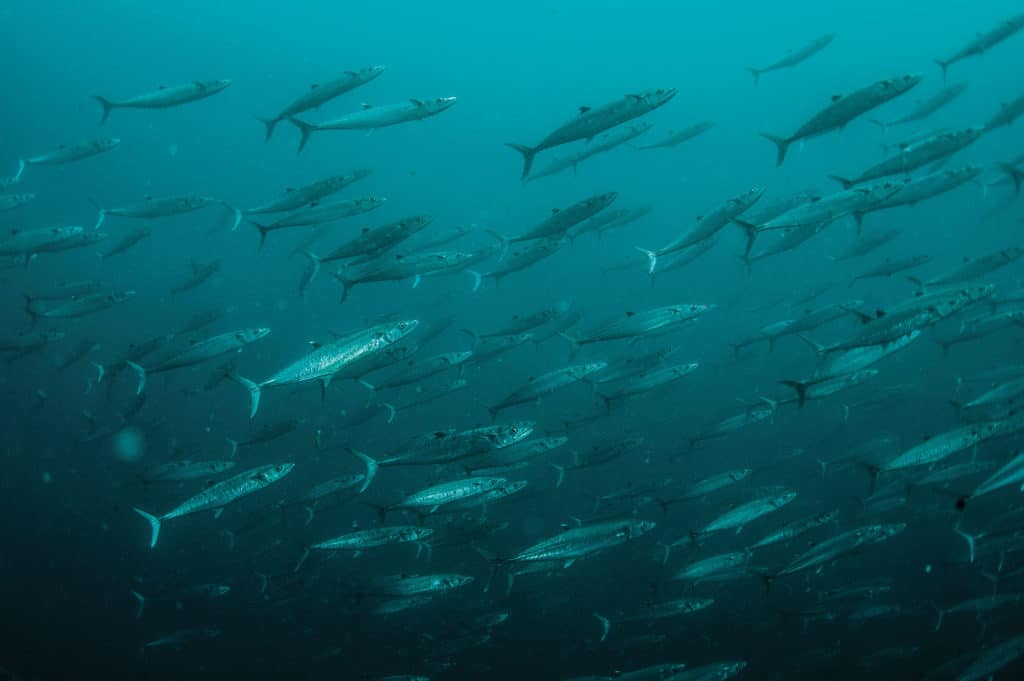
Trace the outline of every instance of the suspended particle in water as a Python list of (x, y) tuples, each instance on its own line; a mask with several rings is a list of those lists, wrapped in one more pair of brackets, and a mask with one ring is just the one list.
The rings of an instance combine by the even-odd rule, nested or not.
[(118, 432), (113, 439), (113, 447), (115, 456), (123, 462), (130, 463), (138, 460), (144, 452), (145, 448), (144, 437), (139, 429), (132, 427), (128, 427)]

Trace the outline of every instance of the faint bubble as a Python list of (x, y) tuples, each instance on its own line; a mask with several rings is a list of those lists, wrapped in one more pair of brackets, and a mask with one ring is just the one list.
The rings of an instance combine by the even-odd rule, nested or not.
[(931, 564), (927, 564), (924, 570), (926, 574), (930, 574), (932, 572), (933, 568)]
[(140, 430), (134, 427), (130, 427), (121, 430), (114, 436), (113, 441), (114, 454), (120, 460), (124, 462), (133, 462), (138, 460), (144, 452), (145, 448), (144, 438)]
[(179, 148), (177, 144), (171, 144), (168, 149), (168, 152), (171, 157), (175, 157), (177, 155)]
[(43, 484), (47, 484), (52, 483), (53, 479), (52, 475), (48, 472), (44, 472), (41, 477), (42, 478), (42, 482)]

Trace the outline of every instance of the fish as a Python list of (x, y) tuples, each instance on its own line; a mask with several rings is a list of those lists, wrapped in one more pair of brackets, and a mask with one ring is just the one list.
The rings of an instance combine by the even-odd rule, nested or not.
[(686, 581), (696, 581), (712, 579), (735, 574), (745, 567), (749, 556), (743, 552), (730, 552), (709, 557), (695, 562), (678, 571), (671, 578), (675, 580)]
[(760, 76), (765, 73), (796, 66), (823, 50), (832, 43), (837, 35), (830, 32), (815, 39), (803, 47), (788, 54), (784, 57), (768, 66), (762, 68), (748, 67), (747, 70), (752, 74), (755, 87), (759, 82)]
[(656, 602), (646, 604), (635, 613), (617, 616), (612, 618), (594, 612), (594, 617), (600, 621), (602, 628), (601, 643), (606, 640), (610, 632), (612, 623), (641, 622), (650, 622), (655, 620), (664, 619), (695, 613), (710, 607), (716, 602), (713, 598), (706, 598), (685, 597), (668, 601)]
[(470, 585), (474, 580), (473, 576), (452, 573), (425, 575), (388, 575), (375, 578), (370, 586), (364, 593), (373, 596), (400, 596), (405, 597), (425, 594), (444, 593)]
[(176, 285), (171, 290), (171, 294), (174, 295), (193, 289), (201, 285), (218, 272), (220, 271), (222, 261), (218, 259), (206, 264), (194, 261), (191, 265), (192, 273), (187, 279)]
[(375, 257), (393, 248), (428, 227), (434, 221), (431, 216), (422, 215), (410, 217), (375, 228), (363, 228), (360, 234), (344, 245), (332, 250), (325, 255), (317, 255), (309, 251), (304, 252), (318, 267), (321, 263), (347, 259), (357, 259), (361, 262), (371, 260)]
[(648, 131), (654, 125), (647, 122), (642, 122), (635, 125), (609, 132), (594, 142), (589, 144), (581, 150), (564, 158), (555, 160), (545, 168), (525, 178), (525, 183), (554, 175), (570, 168), (572, 168), (575, 175), (579, 164), (596, 155), (607, 152), (632, 140)]
[(263, 389), (270, 387), (315, 382), (319, 383), (324, 394), (333, 377), (348, 365), (366, 356), (393, 345), (416, 329), (419, 320), (403, 320), (374, 326), (345, 335), (330, 343), (317, 347), (311, 352), (286, 366), (258, 383), (235, 374), (230, 377), (248, 390), (251, 403), (250, 418), (254, 418), (259, 406)]
[(311, 85), (309, 90), (295, 99), (274, 116), (269, 118), (257, 117), (266, 127), (265, 142), (269, 142), (278, 122), (312, 109), (316, 109), (339, 96), (355, 89), (370, 82), (384, 73), (386, 67), (375, 65), (355, 71), (345, 71), (341, 76), (322, 83)]
[[(340, 302), (345, 302), (352, 288), (360, 284), (411, 279), (413, 288), (417, 287), (423, 277), (455, 273), (466, 270), (468, 266), (477, 261), (476, 254), (456, 251), (443, 251), (426, 253), (397, 254), (376, 259), (361, 265), (344, 266), (331, 274), (342, 287)], [(471, 271), (475, 291), (483, 275)]]
[(29, 230), (12, 230), (9, 236), (0, 240), (0, 256), (11, 256), (22, 259), (26, 263), (39, 253), (53, 252), (67, 249), (78, 244), (77, 240), (86, 232), (81, 226), (63, 226), (61, 227), (40, 228)]
[[(507, 249), (503, 248), (504, 255), (496, 268), (479, 274), (481, 278), (493, 278), (496, 283), (510, 274), (521, 271), (549, 257), (568, 244), (568, 240), (561, 238), (545, 238), (513, 244)], [(504, 237), (500, 237), (504, 241)]]
[(545, 238), (560, 238), (566, 235), (571, 228), (603, 210), (612, 204), (619, 195), (615, 192), (609, 192), (590, 197), (561, 210), (555, 208), (550, 216), (522, 234), (517, 236), (504, 238), (503, 243), (514, 243)]
[(206, 81), (195, 81), (185, 84), (173, 86), (162, 86), (156, 90), (122, 100), (112, 100), (98, 95), (93, 97), (102, 107), (101, 125), (106, 122), (112, 110), (119, 108), (154, 109), (170, 108), (209, 97), (221, 92), (231, 85), (231, 80), (208, 80)]
[[(986, 133), (993, 131), (1001, 127), (1012, 125), (1021, 115), (1024, 115), (1024, 95), (1021, 95), (1011, 101), (1002, 103), (999, 111), (990, 118), (983, 126), (983, 131)], [(1015, 179), (1014, 182), (1019, 185), (1019, 181)]]
[(871, 278), (886, 278), (905, 271), (923, 266), (931, 261), (931, 255), (921, 254), (887, 258), (877, 265), (861, 272), (853, 277), (850, 282), (851, 286), (858, 281)]
[(789, 146), (795, 141), (816, 137), (844, 127), (854, 119), (904, 94), (914, 88), (924, 78), (919, 74), (907, 74), (878, 81), (846, 95), (834, 95), (830, 104), (802, 125), (790, 137), (782, 137), (762, 132), (762, 136), (775, 144), (777, 148), (777, 166), (781, 166), (785, 159)]
[(26, 295), (26, 312), (30, 315), (33, 325), (41, 318), (49, 319), (64, 318), (76, 318), (111, 308), (116, 305), (129, 301), (135, 297), (136, 291), (125, 291), (103, 292), (84, 295), (63, 301), (58, 301), (54, 304), (41, 304)]
[(567, 233), (571, 241), (587, 233), (595, 233), (599, 236), (611, 230), (623, 227), (647, 216), (654, 208), (650, 205), (645, 205), (630, 209), (624, 209), (606, 210), (571, 228)]
[(305, 121), (294, 116), (289, 117), (289, 121), (299, 129), (301, 136), (298, 148), (298, 153), (304, 149), (312, 133), (327, 130), (348, 130), (365, 129), (370, 130), (428, 118), (437, 115), (450, 108), (456, 103), (456, 97), (440, 97), (432, 99), (418, 99), (412, 98), (404, 102), (380, 106), (363, 105), (362, 109), (339, 118), (316, 124)]
[(923, 291), (938, 286), (964, 283), (999, 270), (1020, 259), (1024, 254), (1024, 248), (1018, 247), (1010, 247), (993, 253), (978, 257), (964, 256), (962, 265), (945, 274), (926, 281), (913, 277), (907, 277)]
[(979, 166), (969, 165), (957, 169), (940, 171), (905, 182), (897, 191), (876, 203), (863, 206), (854, 213), (854, 217), (858, 220), (862, 220), (864, 215), (875, 212), (906, 205), (914, 206), (921, 201), (947, 193), (965, 184), (974, 180), (981, 174), (982, 170)]
[(267, 237), (270, 232), (282, 229), (303, 226), (336, 222), (340, 220), (364, 214), (382, 207), (387, 202), (384, 197), (369, 196), (352, 200), (343, 200), (330, 203), (320, 203), (316, 202), (306, 205), (271, 223), (266, 224), (250, 221), (258, 230), (260, 234), (260, 248), (264, 245)]
[(675, 88), (644, 91), (627, 95), (620, 99), (596, 108), (580, 107), (578, 116), (559, 127), (549, 134), (535, 146), (510, 143), (505, 144), (523, 155), (523, 170), (520, 178), (525, 181), (530, 174), (535, 156), (542, 151), (576, 141), (584, 139), (590, 140), (602, 132), (646, 114), (668, 103), (678, 93)]
[(956, 681), (975, 681), (979, 679), (994, 678), (995, 673), (1019, 659), (1024, 653), (1024, 635), (1019, 635), (1003, 641), (984, 650), (960, 675), (956, 677)]
[(637, 248), (648, 255), (650, 263), (649, 273), (653, 273), (657, 264), (658, 257), (685, 249), (711, 238), (720, 230), (753, 206), (763, 196), (765, 188), (755, 187), (740, 195), (729, 199), (706, 216), (699, 218), (696, 226), (693, 231), (675, 240), (669, 244), (655, 251)]
[(564, 568), (568, 568), (577, 560), (622, 545), (646, 535), (655, 528), (656, 523), (652, 521), (625, 519), (595, 524), (568, 530), (523, 549), (507, 558), (498, 561), (499, 565), (536, 562), (561, 562)]
[(635, 146), (634, 148), (640, 150), (648, 150), (666, 148), (674, 148), (711, 130), (716, 124), (710, 121), (703, 121), (684, 128), (677, 131), (670, 131), (668, 135), (660, 140), (647, 145)]
[(388, 511), (405, 509), (426, 515), (432, 514), (442, 507), (448, 504), (463, 502), (470, 498), (485, 494), (504, 485), (508, 482), (505, 478), (495, 477), (470, 477), (442, 483), (422, 489), (407, 496), (399, 502), (378, 508), (382, 520)]
[(371, 384), (364, 380), (362, 384), (372, 390), (376, 391), (392, 389), (420, 382), (430, 377), (454, 367), (459, 367), (472, 357), (472, 351), (462, 351), (441, 354), (421, 360), (412, 359), (407, 361), (391, 378)]
[(524, 403), (537, 401), (542, 397), (574, 383), (584, 380), (590, 375), (600, 371), (607, 366), (606, 362), (600, 361), (560, 368), (535, 377), (531, 377), (527, 383), (513, 391), (500, 401), (488, 407), (489, 414), (495, 419), (499, 412), (510, 407)]
[(973, 56), (980, 56), (993, 47), (1011, 37), (1024, 27), (1024, 14), (1018, 14), (1000, 22), (995, 28), (983, 33), (979, 32), (977, 36), (958, 51), (946, 59), (939, 59), (935, 60), (942, 70), (944, 82), (947, 76), (949, 67), (953, 64)]
[(122, 140), (118, 138), (97, 138), (60, 146), (48, 152), (19, 160), (19, 168), (13, 179), (16, 183), (20, 180), (26, 168), (32, 165), (58, 165), (72, 162), (107, 152), (117, 148)]
[(961, 426), (931, 437), (899, 454), (899, 455), (877, 467), (878, 472), (888, 472), (935, 463), (967, 449), (974, 447), (983, 441), (998, 435), (998, 422), (986, 422)]
[(738, 533), (742, 531), (746, 525), (764, 516), (777, 511), (792, 502), (797, 496), (797, 492), (786, 491), (778, 493), (773, 493), (736, 506), (708, 523), (698, 530), (690, 533), (691, 540), (715, 532), (733, 529)]
[(193, 341), (189, 346), (145, 367), (133, 361), (127, 361), (128, 366), (134, 370), (138, 378), (136, 394), (141, 394), (145, 388), (149, 375), (169, 371), (202, 363), (230, 353), (240, 352), (243, 348), (268, 336), (272, 330), (265, 327), (246, 328), (220, 334), (201, 340)]
[(436, 532), (433, 528), (402, 525), (385, 526), (352, 532), (319, 542), (310, 546), (309, 550), (337, 551), (341, 550), (352, 551), (356, 557), (367, 549), (390, 545), (406, 543), (421, 543), (432, 536)]
[(232, 461), (223, 461), (213, 460), (197, 461), (185, 459), (166, 462), (150, 467), (139, 476), (146, 485), (155, 482), (178, 482), (206, 478), (219, 475), (234, 468), (236, 463)]
[(827, 397), (867, 381), (877, 376), (879, 372), (875, 369), (860, 369), (852, 372), (833, 375), (819, 375), (803, 381), (791, 380), (781, 380), (781, 384), (791, 388), (797, 392), (795, 400), (801, 408), (810, 399), (819, 399)]
[(1005, 464), (976, 487), (967, 495), (959, 497), (957, 501), (957, 509), (962, 511), (969, 500), (1018, 483), (1022, 483), (1020, 488), (1024, 489), (1024, 453), (1017, 453)]
[(635, 434), (592, 445), (591, 448), (573, 452), (573, 459), (571, 464), (559, 465), (552, 464), (558, 475), (555, 487), (560, 487), (568, 470), (576, 470), (594, 467), (608, 463), (638, 451), (644, 446), (645, 440), (643, 436)]
[[(859, 550), (863, 547), (885, 541), (901, 534), (906, 528), (906, 523), (891, 523), (863, 526), (850, 530), (818, 543), (797, 557), (779, 572), (777, 576), (793, 574), (809, 568), (829, 563)], [(765, 583), (769, 583), (773, 577), (768, 576)]]
[[(98, 217), (93, 229), (98, 230), (105, 222), (108, 216), (124, 217), (138, 219), (153, 219), (184, 214), (196, 211), (212, 205), (223, 205), (237, 215), (237, 210), (221, 200), (209, 197), (191, 195), (161, 198), (154, 198), (147, 196), (144, 201), (113, 208), (106, 208), (98, 207)], [(238, 227), (236, 222), (232, 229)]]
[(692, 321), (715, 308), (714, 304), (678, 304), (637, 312), (627, 312), (624, 317), (614, 318), (595, 327), (582, 335), (574, 336), (565, 333), (560, 334), (575, 348), (588, 344), (623, 339), (635, 339), (656, 334), (670, 327)]
[(12, 210), (28, 203), (36, 199), (35, 194), (27, 193), (21, 194), (0, 194), (0, 211)]
[(370, 176), (373, 172), (369, 169), (361, 168), (345, 174), (331, 176), (297, 188), (290, 188), (279, 198), (253, 208), (241, 210), (241, 213), (246, 216), (290, 211), (314, 204), (356, 182)]
[(614, 401), (642, 395), (661, 387), (673, 383), (694, 371), (699, 367), (699, 363), (684, 363), (661, 369), (657, 369), (639, 376), (628, 379), (626, 384), (611, 392), (600, 392), (599, 395), (607, 406)]
[(142, 241), (152, 236), (152, 230), (146, 226), (132, 231), (125, 235), (122, 240), (105, 251), (96, 253), (104, 260), (109, 258), (126, 252)]
[(261, 490), (287, 476), (294, 468), (294, 463), (280, 463), (256, 467), (209, 486), (172, 509), (158, 516), (148, 513), (137, 507), (132, 510), (149, 522), (151, 531), (150, 548), (155, 548), (159, 537), (162, 523), (168, 520), (208, 510), (214, 510), (218, 516), (224, 507), (243, 497)]
[(562, 436), (551, 436), (520, 441), (515, 444), (476, 456), (470, 461), (462, 464), (468, 475), (486, 468), (512, 466), (533, 460), (565, 445), (568, 441), (568, 437)]
[(969, 83), (959, 82), (943, 88), (930, 97), (921, 101), (909, 112), (903, 116), (887, 122), (874, 119), (870, 121), (882, 127), (883, 132), (892, 127), (923, 120), (945, 107), (961, 96), (967, 89)]
[(940, 161), (949, 157), (977, 141), (987, 128), (974, 127), (942, 133), (902, 149), (899, 153), (869, 168), (856, 177), (849, 179), (836, 175), (829, 176), (843, 185), (844, 189), (849, 189), (858, 184), (896, 174), (906, 174), (926, 164)]
[(748, 550), (764, 547), (791, 540), (813, 530), (835, 522), (839, 514), (839, 510), (832, 510), (818, 513), (792, 521), (765, 536), (750, 546)]

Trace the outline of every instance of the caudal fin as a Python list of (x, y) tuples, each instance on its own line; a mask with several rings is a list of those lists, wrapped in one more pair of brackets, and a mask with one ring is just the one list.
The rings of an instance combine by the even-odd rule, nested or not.
[(379, 465), (377, 461), (368, 455), (355, 449), (349, 448), (349, 452), (361, 460), (366, 467), (366, 473), (362, 485), (359, 490), (359, 493), (364, 492), (370, 485), (379, 471)]
[(271, 226), (258, 223), (251, 220), (249, 222), (257, 228), (260, 236), (258, 250), (262, 250), (266, 242), (267, 236), (272, 229)]
[(22, 160), (18, 161), (19, 166), (16, 173), (10, 180), (11, 183), (15, 183), (19, 182), (23, 174), (26, 167), (26, 161)]
[(849, 189), (857, 183), (841, 176), (831, 174), (827, 176), (833, 180), (840, 183), (844, 189)]
[(803, 407), (806, 402), (807, 396), (807, 391), (809, 384), (803, 382), (792, 380), (783, 380), (778, 382), (780, 383), (794, 389), (797, 393), (799, 406)]
[(136, 507), (132, 510), (148, 521), (151, 529), (150, 549), (155, 547), (157, 543), (161, 526), (161, 522), (159, 518)]
[(746, 70), (752, 75), (753, 79), (754, 86), (757, 87), (759, 83), (759, 79), (762, 72), (763, 71), (754, 67), (747, 67)]
[(244, 387), (249, 391), (251, 403), (250, 414), (250, 419), (254, 418), (257, 412), (260, 403), (261, 395), (261, 390), (260, 386), (252, 381), (232, 372), (228, 377), (232, 380), (238, 383)]
[(311, 269), (309, 274), (304, 283), (303, 289), (309, 285), (317, 275), (321, 268), (321, 258), (315, 254), (308, 250), (305, 249), (301, 252), (310, 260)]
[(506, 143), (506, 146), (516, 150), (523, 156), (524, 164), (521, 179), (525, 181), (530, 173), (537, 150), (528, 146), (512, 143)]
[(1000, 163), (999, 166), (1000, 170), (1008, 175), (1014, 184), (1016, 195), (1019, 195), (1021, 190), (1022, 181), (1024, 181), (1024, 171), (1008, 163)]
[(571, 336), (565, 332), (559, 332), (558, 335), (563, 338), (570, 343), (570, 358), (575, 357), (580, 350), (581, 346), (579, 340)]
[(786, 156), (791, 140), (789, 139), (767, 133), (760, 133), (761, 136), (775, 144), (777, 148), (777, 167), (782, 165)]
[(645, 254), (649, 261), (649, 265), (648, 274), (653, 275), (657, 264), (657, 252), (650, 250), (637, 246), (633, 247), (639, 251)]
[(942, 71), (943, 77), (943, 83), (947, 83), (948, 69), (950, 62), (937, 59), (936, 58), (935, 63), (939, 65)]
[(144, 610), (146, 599), (142, 594), (134, 590), (129, 591), (137, 603), (136, 615), (136, 619), (141, 618)]
[(297, 154), (302, 152), (309, 139), (310, 135), (317, 129), (316, 125), (306, 122), (294, 117), (288, 119), (299, 129), (301, 137), (297, 150)]
[(751, 222), (742, 220), (738, 218), (733, 218), (733, 222), (739, 226), (745, 231), (747, 239), (746, 248), (744, 254), (745, 259), (749, 256), (753, 248), (759, 230), (759, 226)]
[(227, 437), (225, 439), (229, 446), (230, 450), (229, 457), (233, 459), (236, 455), (239, 447), (239, 443), (235, 440)]
[(146, 370), (142, 366), (131, 361), (126, 361), (126, 364), (137, 373), (137, 384), (136, 395), (141, 395), (146, 386), (147, 378)]
[(265, 118), (257, 116), (256, 118), (266, 127), (265, 138), (265, 142), (269, 142), (273, 134), (275, 128), (280, 119), (278, 118)]
[(601, 624), (602, 628), (602, 632), (599, 640), (604, 643), (610, 631), (611, 625), (610, 619), (596, 612), (592, 614)]
[(101, 125), (105, 124), (113, 108), (116, 108), (115, 104), (109, 100), (101, 96), (92, 96), (102, 107), (102, 114), (100, 124)]

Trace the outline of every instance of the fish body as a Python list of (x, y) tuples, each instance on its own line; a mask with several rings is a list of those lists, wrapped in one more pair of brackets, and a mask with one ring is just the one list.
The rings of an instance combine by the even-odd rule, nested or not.
[(247, 328), (220, 334), (192, 343), (186, 348), (146, 367), (134, 362), (127, 362), (137, 373), (139, 380), (136, 394), (141, 394), (144, 389), (148, 375), (199, 364), (224, 355), (240, 351), (245, 347), (269, 335), (270, 328)]
[(300, 130), (301, 136), (298, 151), (302, 151), (312, 133), (327, 130), (370, 130), (423, 119), (434, 116), (453, 106), (456, 102), (456, 97), (440, 97), (433, 99), (410, 99), (404, 102), (380, 106), (364, 105), (363, 109), (336, 119), (316, 124), (306, 122), (294, 117), (288, 119)]
[(358, 284), (413, 279), (413, 287), (417, 286), (422, 277), (461, 271), (477, 260), (476, 254), (454, 251), (440, 251), (442, 252), (416, 253), (405, 255), (397, 254), (391, 257), (386, 256), (363, 264), (350, 267), (343, 267), (332, 274), (342, 286), (341, 303), (346, 300), (351, 289)]
[(781, 571), (779, 575), (793, 574), (800, 571), (828, 563), (857, 551), (862, 547), (887, 540), (902, 533), (906, 527), (905, 523), (879, 524), (859, 527), (818, 543), (807, 551), (799, 556)]
[(132, 231), (125, 235), (123, 239), (105, 251), (99, 254), (101, 258), (106, 259), (124, 253), (145, 239), (152, 235), (152, 230), (147, 227), (143, 227)]
[(878, 375), (878, 369), (860, 369), (849, 373), (830, 375), (818, 375), (808, 380), (802, 381), (784, 380), (779, 382), (794, 389), (797, 393), (796, 401), (802, 407), (807, 400), (824, 398), (860, 384)]
[(224, 461), (210, 460), (204, 461), (178, 460), (160, 464), (150, 468), (140, 476), (146, 483), (170, 481), (183, 481), (206, 478), (219, 475), (230, 470), (235, 467), (236, 463), (232, 461)]
[(329, 177), (295, 189), (290, 189), (280, 198), (259, 206), (241, 211), (243, 215), (252, 215), (292, 211), (318, 202), (322, 199), (335, 193), (355, 182), (368, 177), (372, 171), (365, 169), (357, 169), (351, 173)]
[(637, 146), (637, 150), (647, 150), (665, 148), (673, 148), (682, 144), (710, 130), (715, 124), (709, 121), (705, 121), (689, 126), (678, 131), (672, 132), (662, 139), (656, 142), (646, 145)]
[(534, 158), (541, 151), (582, 139), (588, 140), (609, 129), (650, 112), (662, 106), (672, 99), (678, 91), (673, 88), (644, 91), (640, 93), (627, 95), (623, 98), (597, 108), (581, 107), (579, 115), (547, 135), (543, 140), (533, 147), (509, 143), (507, 145), (522, 154), (525, 163), (521, 177), (524, 181), (530, 174)]
[(700, 530), (699, 534), (704, 534), (732, 529), (740, 531), (748, 524), (755, 520), (780, 509), (794, 500), (798, 494), (794, 492), (786, 492), (779, 494), (774, 494), (749, 501), (726, 512), (706, 525)]
[(193, 81), (186, 84), (168, 87), (162, 86), (157, 90), (146, 93), (130, 98), (116, 101), (99, 96), (93, 97), (102, 107), (101, 125), (105, 123), (113, 109), (122, 108), (151, 109), (169, 108), (209, 97), (222, 91), (232, 84), (230, 80), (210, 80), (208, 81)]
[(20, 194), (0, 194), (0, 211), (4, 211), (11, 210), (31, 202), (35, 199), (35, 194), (25, 193)]
[(381, 208), (386, 202), (386, 198), (370, 196), (356, 199), (336, 201), (332, 203), (320, 203), (316, 202), (306, 205), (271, 223), (266, 224), (253, 222), (260, 233), (260, 243), (261, 248), (270, 232), (287, 228), (330, 223), (359, 215)]
[(945, 132), (902, 149), (899, 153), (867, 169), (855, 178), (849, 179), (834, 175), (830, 176), (841, 183), (846, 190), (855, 185), (897, 174), (906, 174), (926, 164), (936, 162), (949, 157), (978, 140), (987, 128), (973, 127)]
[(886, 259), (877, 265), (862, 272), (856, 275), (852, 280), (852, 283), (863, 279), (878, 278), (886, 278), (902, 272), (922, 266), (931, 261), (931, 256), (926, 254), (917, 255), (899, 256)]
[(265, 141), (269, 141), (277, 123), (284, 120), (309, 110), (315, 109), (339, 96), (366, 84), (380, 76), (386, 69), (382, 66), (371, 66), (355, 71), (346, 71), (340, 76), (326, 82), (312, 85), (308, 91), (295, 99), (272, 118), (259, 118), (266, 128)]
[(0, 256), (12, 256), (24, 258), (29, 258), (35, 254), (63, 250), (67, 248), (86, 232), (82, 226), (64, 226), (20, 231), (15, 229), (10, 235), (0, 241)]
[(880, 471), (886, 472), (935, 463), (964, 450), (968, 449), (997, 434), (998, 422), (985, 422), (958, 427), (927, 439), (923, 442), (912, 447), (879, 467)]
[(559, 561), (569, 565), (576, 560), (639, 538), (654, 529), (655, 525), (654, 521), (641, 521), (627, 520), (612, 521), (590, 525), (568, 530), (520, 551), (503, 562), (508, 563), (543, 562)]
[(633, 378), (627, 379), (626, 384), (613, 391), (600, 393), (607, 404), (613, 401), (641, 395), (663, 386), (673, 383), (699, 368), (699, 363), (684, 363), (661, 369), (657, 369)]
[(555, 238), (548, 238), (518, 243), (509, 248), (507, 253), (497, 268), (483, 274), (480, 276), (492, 278), (498, 281), (512, 273), (523, 270), (552, 255), (569, 242), (565, 239)]
[(561, 238), (574, 226), (595, 215), (612, 204), (617, 197), (617, 192), (609, 192), (585, 199), (562, 210), (552, 210), (552, 215), (523, 234), (506, 239), (511, 243), (546, 238)]
[(27, 300), (26, 310), (33, 320), (40, 318), (73, 318), (83, 316), (104, 310), (132, 299), (135, 295), (135, 291), (118, 291), (110, 293), (95, 293), (81, 296), (52, 304), (41, 304), (31, 299)]
[(838, 510), (833, 510), (798, 519), (789, 523), (770, 533), (749, 547), (751, 549), (760, 548), (793, 539), (810, 531), (835, 522), (839, 514)]
[(838, 262), (860, 257), (869, 254), (893, 240), (900, 234), (900, 230), (891, 229), (883, 231), (873, 232), (859, 237), (841, 254), (833, 259)]
[(28, 165), (55, 165), (67, 163), (79, 160), (110, 151), (117, 147), (121, 140), (117, 138), (99, 138), (61, 146), (45, 153), (23, 159), (21, 163)]
[(333, 250), (326, 255), (317, 257), (321, 263), (351, 258), (369, 258), (392, 248), (426, 228), (434, 221), (430, 216), (421, 215), (407, 218), (375, 228), (364, 228), (361, 234), (344, 245)]
[(955, 681), (976, 681), (980, 679), (990, 679), (994, 678), (995, 673), (1017, 660), (1024, 654), (1024, 634), (1009, 639), (986, 649), (957, 677)]
[[(995, 130), (1000, 127), (1012, 125), (1021, 115), (1024, 115), (1024, 94), (1010, 101), (1002, 103), (999, 111), (985, 123), (983, 130), (987, 133)], [(1019, 179), (1015, 178), (1015, 182), (1019, 184)]]
[(149, 522), (152, 530), (150, 548), (156, 547), (162, 522), (202, 511), (220, 509), (243, 497), (261, 490), (280, 480), (290, 473), (294, 467), (294, 463), (281, 463), (262, 466), (250, 469), (208, 487), (162, 515), (154, 516), (138, 508), (132, 509)]
[(594, 328), (580, 337), (567, 338), (575, 345), (581, 345), (620, 339), (631, 339), (654, 334), (672, 326), (692, 321), (716, 306), (707, 304), (680, 304), (646, 310), (638, 313), (628, 312), (622, 317), (613, 319)]
[(753, 76), (756, 87), (762, 74), (778, 70), (795, 67), (826, 48), (835, 39), (836, 35), (830, 33), (817, 38), (801, 48), (790, 53), (768, 66), (761, 68), (750, 67), (747, 69)]
[(691, 581), (702, 580), (719, 576), (725, 573), (731, 573), (745, 565), (749, 556), (743, 552), (732, 552), (713, 556), (693, 563), (675, 573), (672, 578), (676, 580)]
[(923, 283), (921, 287), (925, 288), (963, 283), (991, 273), (1009, 265), (1024, 256), (1024, 248), (1018, 247), (1010, 247), (996, 252), (975, 258), (965, 256), (961, 265), (952, 271)]
[(983, 33), (978, 33), (977, 37), (969, 42), (962, 48), (951, 56), (944, 60), (936, 60), (942, 70), (944, 79), (947, 75), (949, 67), (953, 64), (968, 58), (981, 55), (993, 47), (1011, 37), (1024, 27), (1024, 14), (1018, 14), (999, 23), (995, 28)]
[(528, 176), (525, 181), (527, 182), (554, 175), (571, 168), (576, 172), (578, 165), (598, 154), (605, 153), (643, 134), (653, 127), (651, 123), (643, 122), (625, 128), (607, 133), (598, 140), (588, 145), (583, 149), (562, 159), (558, 159), (539, 171)]
[(811, 118), (801, 126), (790, 137), (781, 137), (763, 133), (762, 136), (773, 142), (778, 147), (777, 166), (782, 165), (789, 147), (795, 141), (816, 137), (844, 127), (854, 119), (909, 91), (922, 80), (921, 74), (906, 74), (900, 76), (878, 81), (844, 96), (836, 94), (829, 105)]
[(464, 351), (460, 352), (444, 353), (421, 360), (412, 359), (407, 362), (396, 375), (387, 380), (375, 383), (371, 386), (376, 390), (382, 390), (395, 388), (416, 383), (454, 367), (458, 367), (467, 361), (472, 357), (472, 351)]
[(472, 576), (450, 573), (425, 575), (397, 575), (385, 576), (374, 579), (367, 593), (376, 596), (399, 596), (404, 597), (447, 592), (467, 586), (475, 580)]
[(494, 417), (502, 410), (512, 406), (534, 401), (559, 389), (583, 380), (592, 374), (600, 371), (608, 365), (604, 362), (594, 362), (585, 364), (574, 365), (554, 370), (531, 379), (528, 383), (515, 390), (499, 402), (488, 408)]
[(903, 117), (887, 122), (875, 121), (884, 130), (890, 127), (920, 121), (930, 116), (961, 96), (968, 86), (967, 82), (961, 82), (944, 87), (932, 96), (922, 101)]
[(396, 343), (414, 330), (418, 324), (418, 320), (404, 320), (379, 325), (347, 335), (331, 343), (319, 347), (258, 383), (237, 375), (233, 377), (250, 392), (251, 403), (250, 417), (254, 417), (258, 409), (262, 390), (268, 387), (298, 384), (313, 381), (320, 382), (323, 391), (328, 386), (333, 376), (349, 365), (366, 356), (381, 350)]
[(171, 289), (171, 294), (178, 294), (195, 288), (201, 285), (222, 269), (220, 259), (207, 263), (192, 262), (192, 272), (189, 277)]
[(430, 537), (435, 533), (433, 528), (402, 525), (396, 526), (385, 526), (357, 531), (317, 543), (309, 547), (313, 550), (343, 550), (359, 552), (369, 548), (412, 542), (420, 542)]

